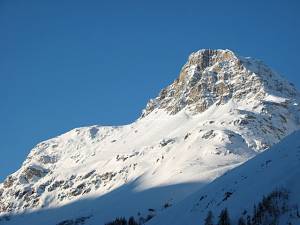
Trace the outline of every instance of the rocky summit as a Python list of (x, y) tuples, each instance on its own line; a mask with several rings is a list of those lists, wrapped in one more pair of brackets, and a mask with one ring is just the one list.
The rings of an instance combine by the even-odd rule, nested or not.
[[(103, 224), (119, 216), (133, 216), (142, 224), (171, 207), (178, 205), (182, 200), (187, 198), (230, 170), (269, 148), (300, 127), (300, 95), (293, 85), (285, 80), (261, 61), (252, 58), (239, 56), (229, 50), (216, 50), (204, 49), (191, 54), (176, 80), (170, 85), (162, 90), (157, 97), (149, 101), (140, 118), (130, 124), (122, 126), (94, 126), (77, 128), (36, 145), (31, 151), (19, 170), (7, 177), (0, 187), (0, 215), (4, 224), (23, 224), (19, 221), (30, 221), (30, 224), (42, 224), (46, 225), (65, 224)], [(42, 220), (47, 216), (47, 221)]]
[[(261, 61), (250, 58), (240, 57), (236, 55), (230, 50), (213, 50), (205, 49), (191, 54), (187, 62), (183, 67), (178, 78), (169, 86), (162, 90), (157, 98), (150, 100), (142, 116), (147, 115), (156, 108), (165, 109), (171, 114), (175, 114), (184, 108), (186, 108), (197, 113), (204, 111), (214, 104), (225, 104), (232, 99), (237, 103), (241, 102), (241, 104), (248, 102), (252, 105), (253, 110), (261, 105), (266, 96), (270, 94), (286, 97), (290, 99), (296, 99), (298, 96), (294, 86), (283, 80), (279, 75), (274, 72)], [(287, 104), (292, 102), (284, 102)]]

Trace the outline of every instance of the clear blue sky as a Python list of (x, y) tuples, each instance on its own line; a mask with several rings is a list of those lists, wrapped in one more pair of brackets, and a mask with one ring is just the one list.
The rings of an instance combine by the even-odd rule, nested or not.
[(39, 142), (55, 136), (76, 127), (95, 124), (111, 125), (126, 124), (136, 119), (150, 97), (155, 97), (160, 90), (176, 78), (180, 69), (191, 52), (203, 48), (229, 48), (244, 56), (252, 56), (263, 60), (272, 67), (300, 87), (299, 61), (300, 45), (300, 1), (296, 0), (269, 1), (265, 0), (238, 1), (175, 1), (117, 1), (35, 0), (0, 0), (0, 157), (0, 180), (18, 168), (32, 147)]

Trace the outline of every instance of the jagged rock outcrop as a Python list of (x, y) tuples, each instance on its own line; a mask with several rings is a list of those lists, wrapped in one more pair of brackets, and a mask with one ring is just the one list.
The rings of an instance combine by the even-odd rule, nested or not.
[[(143, 117), (147, 115), (157, 108), (164, 109), (171, 114), (175, 114), (186, 107), (195, 113), (203, 112), (213, 104), (224, 104), (233, 99), (237, 104), (242, 101), (244, 102), (256, 101), (252, 107), (258, 107), (269, 93), (269, 91), (277, 96), (283, 96), (292, 99), (297, 98), (297, 91), (293, 86), (285, 81), (269, 68), (260, 61), (254, 59), (241, 57), (236, 56), (231, 50), (213, 50), (205, 49), (191, 54), (187, 62), (183, 67), (178, 78), (169, 86), (161, 91), (157, 98), (150, 100), (145, 109), (142, 115)], [(285, 101), (281, 103), (283, 107), (292, 102)]]

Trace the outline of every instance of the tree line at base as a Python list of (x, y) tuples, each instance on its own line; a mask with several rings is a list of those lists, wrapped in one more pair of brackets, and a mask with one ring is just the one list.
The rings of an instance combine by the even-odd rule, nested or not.
[[(238, 219), (237, 225), (278, 225), (279, 223), (280, 216), (288, 212), (296, 218), (300, 219), (300, 215), (299, 213), (298, 206), (289, 207), (288, 203), (289, 195), (288, 191), (285, 189), (278, 189), (273, 191), (268, 195), (263, 197), (261, 201), (257, 204), (258, 205), (254, 204), (252, 216), (248, 215), (246, 210), (244, 211), (242, 216)], [(204, 225), (231, 225), (235, 225), (231, 221), (227, 208), (223, 209), (218, 217), (218, 222), (215, 224), (214, 221), (214, 217), (212, 211), (209, 211), (204, 221)], [(292, 223), (288, 221), (287, 225), (292, 225)]]
[[(214, 223), (214, 216), (212, 211), (208, 211), (208, 213), (204, 221), (204, 225), (267, 225), (278, 225), (280, 216), (288, 212), (289, 214), (294, 216), (294, 218), (300, 219), (300, 214), (297, 206), (290, 207), (288, 204), (289, 196), (289, 192), (285, 189), (276, 189), (266, 196), (263, 196), (262, 200), (256, 205), (255, 203), (253, 207), (253, 212), (250, 216), (245, 209), (244, 211), (238, 220), (237, 224), (232, 222), (230, 218), (228, 209), (226, 208), (221, 211), (218, 217), (217, 223)], [(128, 220), (124, 217), (120, 217), (112, 221), (105, 224), (106, 225), (142, 225), (153, 217), (146, 220), (141, 221), (137, 222), (134, 217), (130, 217)], [(292, 225), (292, 223), (288, 221), (287, 225)]]

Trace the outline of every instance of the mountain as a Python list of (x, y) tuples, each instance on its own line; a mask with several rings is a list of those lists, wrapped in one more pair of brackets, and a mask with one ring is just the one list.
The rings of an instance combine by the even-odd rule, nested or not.
[[(162, 213), (149, 221), (149, 225), (164, 225), (168, 224), (179, 225), (185, 224), (192, 225), (204, 224), (204, 221), (209, 211), (212, 211), (216, 222), (221, 211), (226, 208), (231, 218), (232, 224), (238, 224), (238, 219), (242, 216), (246, 222), (248, 216), (253, 217), (254, 205), (256, 205), (256, 211), (261, 210), (265, 220), (269, 222), (265, 224), (300, 224), (300, 197), (299, 193), (300, 189), (300, 130), (289, 136), (279, 143), (252, 159), (246, 162), (242, 165), (230, 171), (190, 196), (179, 204)], [(264, 205), (268, 205), (268, 200), (274, 204), (273, 206), (279, 206), (279, 208), (273, 207), (277, 210), (277, 223), (271, 223), (269, 212), (264, 209)], [(262, 206), (258, 207), (261, 201)]]
[(29, 224), (58, 224), (62, 221), (73, 222), (84, 220), (88, 224), (103, 224), (119, 216), (133, 216), (140, 221), (144, 221), (174, 206), (228, 171), (269, 148), (300, 127), (300, 109), (299, 105), (300, 95), (293, 85), (289, 83), (259, 60), (238, 56), (230, 50), (201, 50), (191, 54), (176, 80), (170, 85), (161, 91), (157, 97), (149, 101), (140, 118), (131, 124), (117, 127), (103, 126), (94, 126), (78, 128), (54, 138), (40, 143), (33, 148), (19, 170), (7, 177), (0, 187), (0, 215), (4, 218), (1, 222), (11, 224), (23, 224), (19, 221), (25, 221)]

